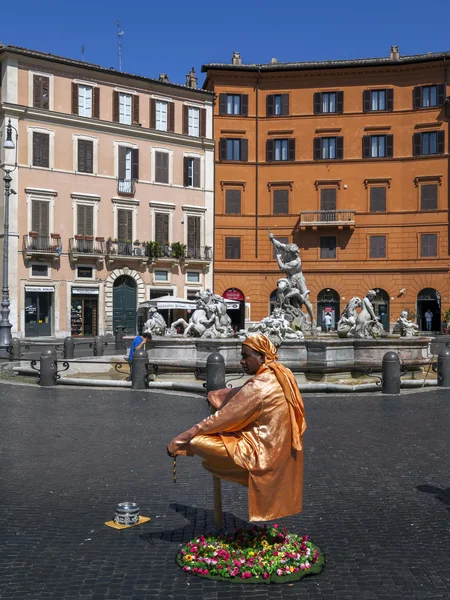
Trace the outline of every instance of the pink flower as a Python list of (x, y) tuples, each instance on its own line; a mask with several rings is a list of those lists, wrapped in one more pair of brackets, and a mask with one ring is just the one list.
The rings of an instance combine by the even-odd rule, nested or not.
[(276, 572), (278, 576), (282, 576), (283, 575), (283, 571), (282, 569), (278, 569)]
[(192, 569), (191, 568), (187, 566), (184, 566), (183, 569), (183, 571), (188, 572)]
[(278, 524), (274, 524), (274, 528), (278, 528)]
[(223, 569), (223, 566), (219, 564), (217, 567), (220, 571), (221, 570)]
[(273, 554), (273, 556), (278, 556), (278, 551), (274, 551)]
[(263, 578), (266, 579), (270, 577), (269, 573), (268, 572), (264, 572), (263, 574)]
[(204, 569), (203, 572), (204, 575), (207, 575), (209, 573), (208, 569)]

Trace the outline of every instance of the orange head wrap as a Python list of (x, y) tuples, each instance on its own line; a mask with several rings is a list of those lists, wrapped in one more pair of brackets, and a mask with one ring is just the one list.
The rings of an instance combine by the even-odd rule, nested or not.
[(276, 348), (272, 342), (265, 336), (261, 334), (257, 334), (249, 337), (242, 343), (265, 356), (265, 367), (272, 370), (282, 388), (289, 407), (292, 432), (292, 446), (297, 450), (302, 450), (302, 435), (306, 428), (306, 423), (304, 415), (304, 408), (301, 396), (292, 371), (277, 361), (278, 357)]

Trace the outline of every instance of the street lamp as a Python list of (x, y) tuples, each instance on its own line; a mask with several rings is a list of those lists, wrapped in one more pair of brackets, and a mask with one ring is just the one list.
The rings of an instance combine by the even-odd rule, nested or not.
[[(4, 180), (5, 196), (4, 219), (4, 235), (3, 240), (4, 244), (3, 261), (2, 286), (2, 296), (0, 316), (0, 348), (9, 348), (11, 341), (11, 331), (12, 325), (9, 321), (10, 305), (8, 279), (8, 270), (9, 264), (8, 260), (9, 248), (9, 200), (11, 195), (17, 193), (11, 187), (11, 174), (17, 167), (17, 150), (18, 132), (16, 128), (11, 125), (11, 120), (9, 119), (8, 124), (2, 129), (6, 130), (6, 138), (3, 144), (4, 150), (15, 150), (15, 160), (13, 168), (7, 168), (6, 162), (1, 168), (4, 173), (3, 182)], [(15, 133), (15, 142), (13, 139), (13, 130)]]

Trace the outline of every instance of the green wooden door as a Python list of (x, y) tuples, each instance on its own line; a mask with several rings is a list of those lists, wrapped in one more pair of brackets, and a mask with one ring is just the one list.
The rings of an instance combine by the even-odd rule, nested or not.
[(135, 280), (127, 276), (121, 276), (116, 279), (114, 283), (113, 294), (113, 330), (115, 331), (116, 326), (124, 326), (127, 334), (136, 334), (136, 328), (137, 293)]

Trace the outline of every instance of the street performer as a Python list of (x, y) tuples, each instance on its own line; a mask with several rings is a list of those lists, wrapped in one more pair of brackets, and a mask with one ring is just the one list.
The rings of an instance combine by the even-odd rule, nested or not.
[(242, 345), (241, 364), (245, 372), (252, 376), (242, 387), (215, 391), (208, 393), (208, 400), (218, 411), (172, 440), (168, 447), (168, 452), (171, 456), (182, 455), (192, 456), (196, 454), (202, 458), (204, 468), (220, 478), (241, 484), (249, 488), (248, 505), (250, 521), (269, 521), (300, 512), (302, 508), (303, 466), (302, 436), (306, 428), (303, 402), (292, 372), (277, 361), (276, 347), (263, 335), (259, 334), (247, 338)]

